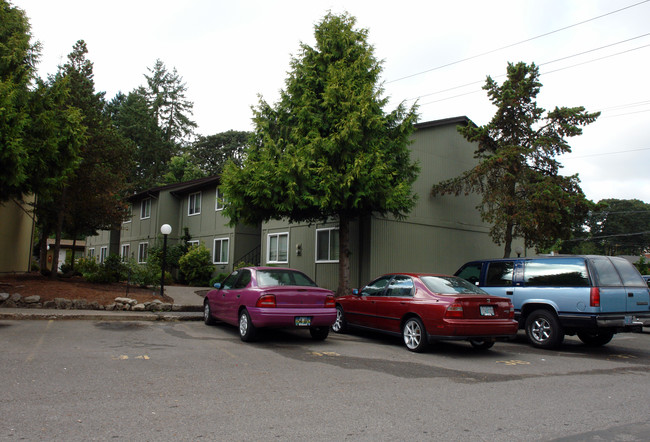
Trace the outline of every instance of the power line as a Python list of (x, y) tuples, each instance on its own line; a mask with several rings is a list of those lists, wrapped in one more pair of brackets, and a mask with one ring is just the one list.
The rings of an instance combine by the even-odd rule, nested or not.
[[(541, 63), (537, 66), (543, 66), (582, 55), (618, 45), (634, 40), (645, 37), (650, 35), (650, 33), (645, 34), (603, 46), (553, 60)], [(601, 60), (648, 47), (650, 44), (630, 49), (583, 62), (573, 65), (560, 68), (539, 74), (539, 76), (545, 75)], [(426, 94), (424, 94), (414, 98), (410, 98), (404, 101), (410, 101), (459, 89), (483, 83), (485, 80), (480, 80), (452, 87), (442, 90)], [(475, 93), (476, 91), (473, 92), (462, 94), (431, 102), (421, 104), (421, 106), (430, 104)], [(492, 77), (494, 78), (499, 78), (504, 77), (508, 74), (502, 74)]]
[(487, 55), (531, 41), (540, 38), (574, 27), (599, 19), (648, 2), (649, 0), (645, 0), (638, 3), (598, 16), (561, 28), (533, 37), (514, 43), (492, 50), (442, 65), (416, 73), (392, 80), (386, 82), (386, 84), (397, 82), (406, 79), (410, 78), (457, 64), (477, 58)]
[(567, 160), (571, 160), (583, 158), (600, 156), (613, 155), (617, 154), (634, 152), (650, 150), (650, 148), (641, 148), (637, 149), (633, 149), (614, 152), (603, 153), (595, 154), (591, 154), (576, 156), (571, 156), (563, 157), (562, 160), (563, 162)]

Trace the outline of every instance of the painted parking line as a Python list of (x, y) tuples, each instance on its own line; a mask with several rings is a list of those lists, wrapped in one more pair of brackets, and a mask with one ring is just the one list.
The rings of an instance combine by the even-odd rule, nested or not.
[(530, 365), (530, 362), (526, 361), (518, 360), (509, 360), (505, 361), (496, 361), (497, 364), (504, 364), (509, 366), (524, 365)]

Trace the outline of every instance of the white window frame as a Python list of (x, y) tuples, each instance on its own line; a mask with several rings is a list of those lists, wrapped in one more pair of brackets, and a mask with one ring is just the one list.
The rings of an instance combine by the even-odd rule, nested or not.
[[(213, 264), (228, 264), (229, 250), (229, 238), (215, 238), (213, 242)], [(220, 244), (219, 251), (221, 255), (217, 258), (217, 247), (216, 245), (218, 241)], [(223, 256), (224, 249), (224, 243), (226, 246), (226, 252), (225, 261), (222, 260)], [(219, 258), (219, 260), (216, 259)]]
[(100, 264), (104, 263), (107, 257), (108, 251), (108, 247), (106, 246), (101, 246), (100, 249), (99, 262)]
[[(220, 211), (224, 209), (226, 201), (221, 192), (219, 187), (216, 188), (215, 199), (215, 211)], [(221, 200), (221, 205), (220, 203)]]
[(93, 247), (88, 249), (88, 258), (94, 258), (95, 256), (95, 248)]
[[(188, 195), (188, 216), (193, 216), (201, 214), (201, 202), (202, 196), (200, 190), (199, 192), (195, 192)], [(195, 203), (198, 201), (198, 204)], [(197, 198), (198, 195), (198, 200)]]
[(144, 264), (147, 262), (148, 256), (148, 242), (143, 242), (138, 244), (138, 263), (140, 264)]
[(120, 251), (121, 259), (123, 262), (128, 261), (130, 252), (130, 243), (122, 243)]
[[(287, 264), (289, 257), (289, 232), (280, 232), (278, 233), (273, 233), (267, 234), (267, 263), (272, 264), (277, 264), (275, 263), (283, 264)], [(280, 258), (280, 247), (279, 249), (280, 241), (280, 237), (284, 237), (282, 236), (286, 237), (286, 259), (282, 260)], [(272, 238), (276, 238), (277, 246), (276, 255), (274, 258), (271, 254), (271, 246)]]
[(149, 219), (151, 216), (151, 198), (146, 198), (141, 201), (140, 215), (140, 219)]
[[(340, 259), (332, 259), (331, 255), (332, 247), (332, 238), (331, 231), (337, 231), (340, 229), (337, 227), (326, 228), (316, 229), (315, 242), (315, 263), (338, 263)], [(318, 260), (319, 252), (319, 244), (318, 240), (319, 232), (328, 232), (328, 243), (327, 258)]]
[(188, 247), (197, 246), (199, 246), (200, 242), (199, 240), (189, 240), (191, 241), (187, 241)]

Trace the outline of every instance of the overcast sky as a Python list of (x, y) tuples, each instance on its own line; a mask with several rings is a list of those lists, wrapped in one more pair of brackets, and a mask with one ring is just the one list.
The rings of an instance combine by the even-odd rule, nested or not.
[(146, 82), (144, 76), (159, 58), (183, 77), (188, 89), (188, 98), (193, 102), (198, 134), (209, 135), (230, 130), (251, 130), (251, 106), (258, 104), (258, 94), (271, 103), (275, 102), (286, 78), (291, 57), (299, 53), (299, 43), (314, 44), (314, 26), (330, 10), (335, 13), (347, 12), (357, 19), (357, 27), (369, 29), (369, 40), (383, 64), (384, 93), (392, 100), (387, 112), (403, 101), (409, 104), (418, 98), (420, 122), (464, 115), (480, 125), (487, 124), (495, 111), (482, 88), (487, 74), (502, 84), (508, 62), (538, 63), (543, 86), (537, 104), (551, 111), (555, 106), (584, 106), (589, 111), (602, 111), (602, 116), (579, 137), (570, 139), (574, 152), (561, 158), (565, 175), (578, 173), (587, 197), (595, 201), (610, 198), (650, 200), (650, 0), (503, 0), (407, 1), (359, 0), (335, 1), (305, 0), (291, 1), (139, 0), (100, 2), (85, 0), (12, 0), (14, 5), (26, 11), (32, 27), (32, 36), (43, 44), (39, 74), (44, 77), (57, 71), (78, 39), (85, 39), (94, 68), (96, 91), (104, 91), (109, 101), (119, 91), (127, 93)]

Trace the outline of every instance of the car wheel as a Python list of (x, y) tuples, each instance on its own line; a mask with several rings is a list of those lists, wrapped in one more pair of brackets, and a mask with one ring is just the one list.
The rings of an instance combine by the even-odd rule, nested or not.
[(426, 331), (423, 324), (419, 318), (415, 317), (411, 317), (404, 322), (402, 333), (404, 342), (408, 350), (415, 352), (423, 352), (427, 346), (427, 338)]
[(206, 299), (204, 302), (204, 323), (207, 325), (214, 325), (216, 322), (214, 318), (211, 313), (210, 304), (209, 306), (209, 301)]
[(343, 333), (347, 330), (347, 325), (342, 307), (340, 305), (336, 305), (336, 320), (332, 326), (331, 325), (332, 330), (336, 333)]
[(469, 341), (472, 346), (473, 347), (477, 349), (489, 349), (494, 346), (495, 341), (493, 340), (479, 339), (470, 339)]
[(561, 344), (564, 339), (564, 332), (555, 314), (547, 310), (541, 309), (532, 312), (527, 318), (525, 328), (527, 337), (533, 346), (544, 348), (554, 348)]
[(326, 339), (329, 333), (329, 327), (312, 327), (311, 326), (310, 331), (311, 336), (314, 340), (321, 341)]
[(246, 309), (241, 311), (239, 318), (239, 331), (241, 340), (247, 342), (254, 340), (256, 333), (256, 329), (252, 322), (249, 314)]
[(586, 345), (592, 347), (596, 347), (604, 345), (610, 342), (614, 335), (614, 332), (601, 330), (597, 332), (578, 332), (577, 335), (580, 340)]

